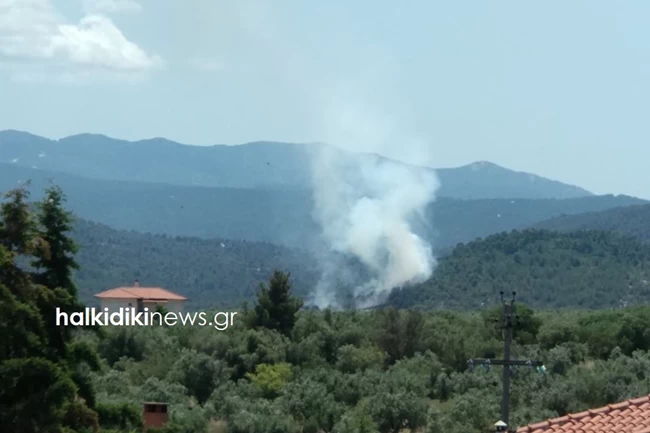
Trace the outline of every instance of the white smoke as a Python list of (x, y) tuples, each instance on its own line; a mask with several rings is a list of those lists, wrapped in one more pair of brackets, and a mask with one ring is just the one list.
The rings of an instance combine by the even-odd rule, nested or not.
[[(312, 303), (319, 307), (342, 305), (341, 289), (352, 285), (356, 307), (365, 307), (380, 304), (393, 289), (429, 278), (436, 264), (430, 245), (417, 234), (414, 223), (423, 218), (427, 206), (434, 200), (438, 182), (434, 171), (356, 152), (368, 152), (426, 166), (433, 165), (429, 143), (411, 139), (418, 132), (398, 84), (409, 77), (398, 78), (401, 66), (389, 48), (378, 41), (364, 39), (358, 30), (355, 19), (344, 6), (337, 7), (336, 33), (325, 27), (311, 30), (306, 39), (299, 14), (292, 14), (297, 8), (279, 8), (272, 0), (224, 1), (211, 2), (209, 7), (199, 0), (190, 0), (193, 29), (201, 28), (212, 35), (209, 46), (221, 46), (233, 62), (247, 62), (247, 55), (253, 58), (248, 68), (263, 71), (266, 80), (274, 84), (264, 91), (281, 89), (285, 110), (293, 103), (313, 140), (329, 144), (314, 146), (312, 157), (314, 201), (314, 217), (321, 226), (325, 249), (319, 252), (323, 275), (313, 294)], [(228, 47), (237, 35), (241, 36), (232, 47)], [(288, 116), (289, 126), (297, 121)]]
[[(382, 303), (393, 289), (409, 284), (421, 282), (430, 277), (436, 264), (430, 245), (414, 232), (413, 223), (416, 218), (423, 219), (426, 208), (434, 200), (438, 182), (433, 170), (414, 167), (372, 155), (348, 153), (326, 145), (315, 150), (312, 156), (315, 217), (322, 227), (324, 239), (333, 252), (356, 259), (364, 265), (372, 276), (370, 280), (353, 288), (355, 307), (365, 308)], [(342, 280), (353, 281), (340, 272), (350, 272), (341, 263), (333, 264), (326, 263), (326, 269), (311, 301), (320, 308), (340, 306), (337, 284)]]

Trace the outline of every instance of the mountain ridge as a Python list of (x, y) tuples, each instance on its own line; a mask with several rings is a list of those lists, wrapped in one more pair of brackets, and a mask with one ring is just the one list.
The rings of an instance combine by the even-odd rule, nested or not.
[[(310, 151), (321, 144), (308, 144), (258, 141), (237, 145), (218, 144), (209, 146), (202, 146), (180, 143), (160, 137), (134, 141), (115, 139), (102, 134), (77, 134), (55, 140), (16, 130), (0, 131), (0, 162), (61, 172), (98, 179), (162, 182), (180, 185), (195, 185), (225, 187), (311, 189), (312, 180)], [(414, 166), (369, 153), (352, 153), (330, 146), (357, 158), (376, 158), (380, 161), (391, 161), (417, 169), (434, 170), (441, 183), (437, 196), (473, 199), (486, 198), (568, 198), (594, 195), (585, 189), (529, 173), (510, 170), (493, 163), (486, 165), (478, 162), (455, 168), (435, 168)]]
[(600, 230), (613, 232), (634, 237), (643, 241), (650, 242), (650, 204), (638, 204), (621, 207), (617, 207), (596, 212), (590, 212), (572, 215), (560, 215), (536, 224), (535, 228), (562, 232), (592, 230)]
[[(68, 197), (68, 205), (79, 217), (105, 224), (117, 229), (206, 238), (216, 237), (273, 243), (288, 246), (322, 246), (319, 237), (321, 230), (313, 216), (314, 203), (311, 192), (304, 190), (233, 188), (222, 188), (203, 186), (188, 186), (137, 181), (91, 179), (73, 175), (0, 163), (0, 191), (7, 191), (31, 179), (31, 189), (36, 200), (52, 182), (61, 186)], [(425, 210), (425, 222), (417, 226), (417, 232), (433, 244), (435, 249), (452, 247), (456, 244), (502, 231), (529, 227), (546, 219), (563, 214), (574, 214), (648, 202), (633, 197), (608, 195), (561, 199), (484, 199), (476, 200), (439, 198)]]

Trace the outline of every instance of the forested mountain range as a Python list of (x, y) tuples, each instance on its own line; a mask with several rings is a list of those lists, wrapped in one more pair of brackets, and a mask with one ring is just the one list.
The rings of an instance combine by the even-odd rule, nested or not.
[[(235, 305), (253, 297), (259, 283), (277, 268), (292, 272), (296, 293), (306, 297), (317, 283), (320, 270), (313, 253), (323, 246), (319, 238), (319, 228), (314, 220), (311, 191), (303, 184), (288, 184), (283, 179), (299, 179), (307, 174), (308, 159), (303, 146), (279, 143), (257, 143), (240, 146), (195, 147), (157, 140), (133, 143), (113, 140), (107, 137), (83, 135), (55, 141), (12, 131), (0, 133), (0, 161), (7, 160), (7, 152), (25, 152), (5, 163), (0, 162), (0, 191), (6, 191), (30, 179), (33, 199), (40, 200), (42, 191), (53, 182), (62, 187), (68, 198), (67, 206), (79, 217), (73, 236), (82, 248), (78, 256), (81, 267), (75, 276), (83, 301), (93, 302), (92, 294), (108, 288), (131, 283), (135, 277), (148, 285), (160, 285), (189, 296), (191, 305)], [(634, 240), (598, 232), (564, 234), (526, 229), (532, 227), (564, 231), (595, 229), (618, 232), (641, 238), (647, 237), (647, 202), (633, 197), (577, 193), (571, 198), (535, 198), (540, 191), (528, 194), (534, 198), (516, 198), (522, 184), (509, 171), (489, 163), (478, 163), (449, 171), (437, 171), (445, 186), (445, 175), (460, 198), (484, 193), (468, 192), (478, 183), (485, 183), (484, 173), (491, 173), (489, 187), (496, 197), (505, 193), (507, 198), (466, 199), (443, 196), (427, 209), (425, 222), (417, 231), (431, 242), (438, 256), (444, 255), (433, 277), (426, 283), (395, 292), (389, 302), (399, 307), (474, 308), (494, 302), (500, 288), (519, 288), (525, 301), (540, 307), (602, 307), (647, 301), (646, 248)], [(194, 176), (190, 185), (181, 179), (186, 175), (172, 170), (184, 157), (193, 169), (224, 164), (231, 168), (242, 162), (278, 167), (265, 174), (250, 165), (242, 169), (253, 174), (238, 188), (199, 185), (225, 183), (217, 178)], [(35, 157), (61, 172), (23, 166), (32, 162), (27, 156), (43, 147)], [(218, 177), (229, 172), (213, 170)], [(147, 153), (156, 155), (152, 160), (146, 160)], [(118, 153), (123, 161), (112, 159)]]
[(433, 237), (433, 245), (439, 249), (447, 249), (454, 246), (460, 242), (468, 242), (480, 237), (485, 237), (497, 233), (529, 228), (539, 222), (558, 215), (578, 215), (587, 212), (595, 212), (600, 210), (613, 209), (647, 202), (633, 197), (623, 196), (604, 195), (560, 200), (554, 199), (522, 200), (497, 199), (487, 200), (463, 200), (441, 199), (429, 208), (429, 218), (431, 230)]
[[(323, 144), (300, 144), (269, 142), (256, 142), (239, 145), (191, 146), (160, 138), (131, 142), (94, 134), (82, 134), (54, 140), (19, 131), (0, 131), (0, 163), (9, 163), (24, 167), (33, 167), (97, 179), (152, 182), (191, 186), (266, 189), (311, 189), (310, 152)], [(581, 188), (527, 173), (513, 171), (488, 162), (477, 162), (462, 167), (436, 169), (441, 185), (438, 196), (468, 199), (503, 198), (567, 198), (587, 196), (592, 194)], [(377, 155), (348, 153), (349, 158), (367, 158), (385, 160)]]
[(522, 302), (540, 308), (564, 308), (568, 307), (591, 308), (608, 308), (650, 302), (650, 245), (635, 239), (601, 231), (586, 231), (563, 233), (540, 230), (526, 230), (498, 234), (457, 246), (450, 255), (442, 259), (432, 278), (425, 283), (392, 292), (389, 304), (402, 307), (449, 308), (466, 308), (473, 309), (499, 302), (499, 292), (517, 291)]
[(643, 205), (637, 205), (618, 207), (598, 212), (590, 212), (573, 215), (561, 215), (539, 223), (535, 227), (543, 229), (562, 231), (593, 230), (599, 230), (610, 231), (631, 236), (644, 241), (650, 241), (650, 205), (647, 204)]
[[(462, 433), (488, 431), (498, 417), (501, 368), (470, 368), (468, 358), (501, 356), (501, 306), (487, 306), (480, 312), (429, 311), (385, 309), (369, 311), (300, 311), (302, 301), (294, 296), (291, 279), (283, 272), (274, 272), (249, 308), (244, 308), (224, 333), (212, 326), (112, 326), (104, 329), (54, 326), (59, 309), (69, 313), (82, 311), (72, 273), (78, 258), (87, 253), (103, 267), (112, 268), (125, 262), (153, 258), (153, 266), (191, 263), (178, 254), (189, 254), (194, 262), (224, 252), (219, 262), (246, 263), (247, 245), (212, 245), (198, 239), (151, 239), (151, 235), (124, 233), (81, 221), (73, 228), (60, 189), (52, 188), (44, 199), (31, 206), (24, 190), (15, 190), (0, 205), (0, 349), (0, 423), (6, 431), (35, 433), (41, 431), (123, 433), (143, 430), (142, 401), (168, 402), (170, 421), (154, 433), (223, 432), (239, 433), (364, 432), (391, 433), (403, 431)], [(650, 316), (648, 306), (604, 311), (535, 311), (517, 302), (511, 354), (520, 359), (539, 359), (546, 368), (511, 370), (511, 425), (515, 427), (610, 404), (649, 392), (650, 382)], [(572, 234), (532, 230), (502, 234), (459, 247), (440, 264), (445, 281), (421, 300), (449, 299), (451, 306), (474, 308), (474, 300), (497, 290), (520, 289), (520, 300), (543, 305), (562, 300), (577, 306), (611, 306), (617, 299), (639, 304), (649, 297), (646, 276), (650, 255), (650, 245), (609, 233), (584, 231)], [(80, 243), (89, 242), (93, 247), (77, 255), (68, 235), (72, 230)], [(259, 252), (275, 258), (274, 247), (257, 246)], [(538, 285), (540, 274), (559, 284)], [(202, 311), (210, 307), (210, 298), (200, 298)], [(81, 266), (96, 271), (87, 257)], [(123, 239), (133, 234), (135, 245)], [(492, 288), (481, 284), (491, 277)], [(231, 281), (240, 277), (228, 274)]]
[(95, 303), (93, 295), (107, 289), (132, 285), (134, 279), (139, 279), (143, 285), (164, 287), (188, 297), (188, 306), (197, 308), (207, 306), (240, 306), (242, 301), (253, 299), (261, 281), (267, 280), (275, 269), (280, 269), (291, 273), (296, 293), (304, 296), (315, 286), (318, 276), (316, 262), (303, 251), (286, 248), (267, 243), (220, 239), (206, 239), (147, 234), (112, 229), (104, 225), (83, 220), (76, 220), (71, 235), (80, 248), (76, 258), (81, 268), (74, 274), (80, 297), (84, 302)]
[[(600, 308), (650, 302), (650, 246), (633, 239), (605, 232), (591, 231), (565, 234), (541, 230), (526, 230), (499, 234), (457, 246), (449, 256), (442, 257), (433, 277), (426, 283), (394, 291), (389, 303), (399, 307), (415, 307), (463, 309), (475, 309), (498, 302), (499, 291), (517, 290), (522, 301), (539, 308), (561, 307)], [(306, 297), (316, 285), (319, 273), (318, 262), (305, 251), (294, 250), (265, 243), (174, 237), (115, 230), (103, 225), (77, 220), (73, 237), (81, 247), (77, 257), (81, 268), (75, 276), (83, 301), (92, 301), (92, 294), (105, 289), (131, 283), (135, 277), (147, 285), (160, 285), (187, 295), (192, 306), (234, 306), (253, 298), (260, 282), (266, 279), (276, 268), (291, 272), (296, 293)]]
[[(294, 247), (311, 247), (318, 242), (319, 228), (312, 215), (313, 206), (311, 192), (302, 190), (196, 187), (143, 182), (99, 180), (0, 163), (0, 191), (6, 191), (17, 186), (19, 181), (32, 180), (31, 189), (36, 200), (52, 180), (63, 188), (68, 198), (68, 206), (79, 217), (108, 225), (114, 228), (180, 236), (193, 236), (205, 238), (223, 238), (267, 242)], [(582, 197), (567, 199), (500, 199), (466, 200), (447, 198), (439, 198), (426, 212), (427, 224), (418, 231), (430, 240), (436, 249), (442, 249), (498, 232), (529, 227), (543, 220), (563, 214), (575, 214), (646, 202), (632, 197), (611, 195)]]

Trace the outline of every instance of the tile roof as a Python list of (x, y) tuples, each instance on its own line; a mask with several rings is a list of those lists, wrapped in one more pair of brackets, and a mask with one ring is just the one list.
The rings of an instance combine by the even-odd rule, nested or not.
[(650, 433), (650, 396), (645, 396), (640, 398), (633, 399), (599, 408), (573, 414), (518, 428), (516, 433), (637, 433)]
[(120, 288), (111, 289), (100, 293), (94, 296), (101, 299), (132, 299), (155, 300), (188, 300), (184, 297), (162, 288), (156, 287), (118, 287)]

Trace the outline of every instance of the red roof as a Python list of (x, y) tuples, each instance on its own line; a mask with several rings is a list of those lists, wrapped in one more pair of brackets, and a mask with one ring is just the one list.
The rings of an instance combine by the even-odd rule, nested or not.
[(600, 408), (572, 414), (519, 428), (516, 433), (635, 433), (650, 433), (650, 396), (645, 396), (640, 398), (632, 399)]
[(184, 297), (162, 288), (156, 287), (118, 287), (120, 288), (111, 289), (100, 293), (94, 296), (101, 299), (136, 299), (165, 301), (176, 300), (180, 300), (184, 301), (188, 299)]

